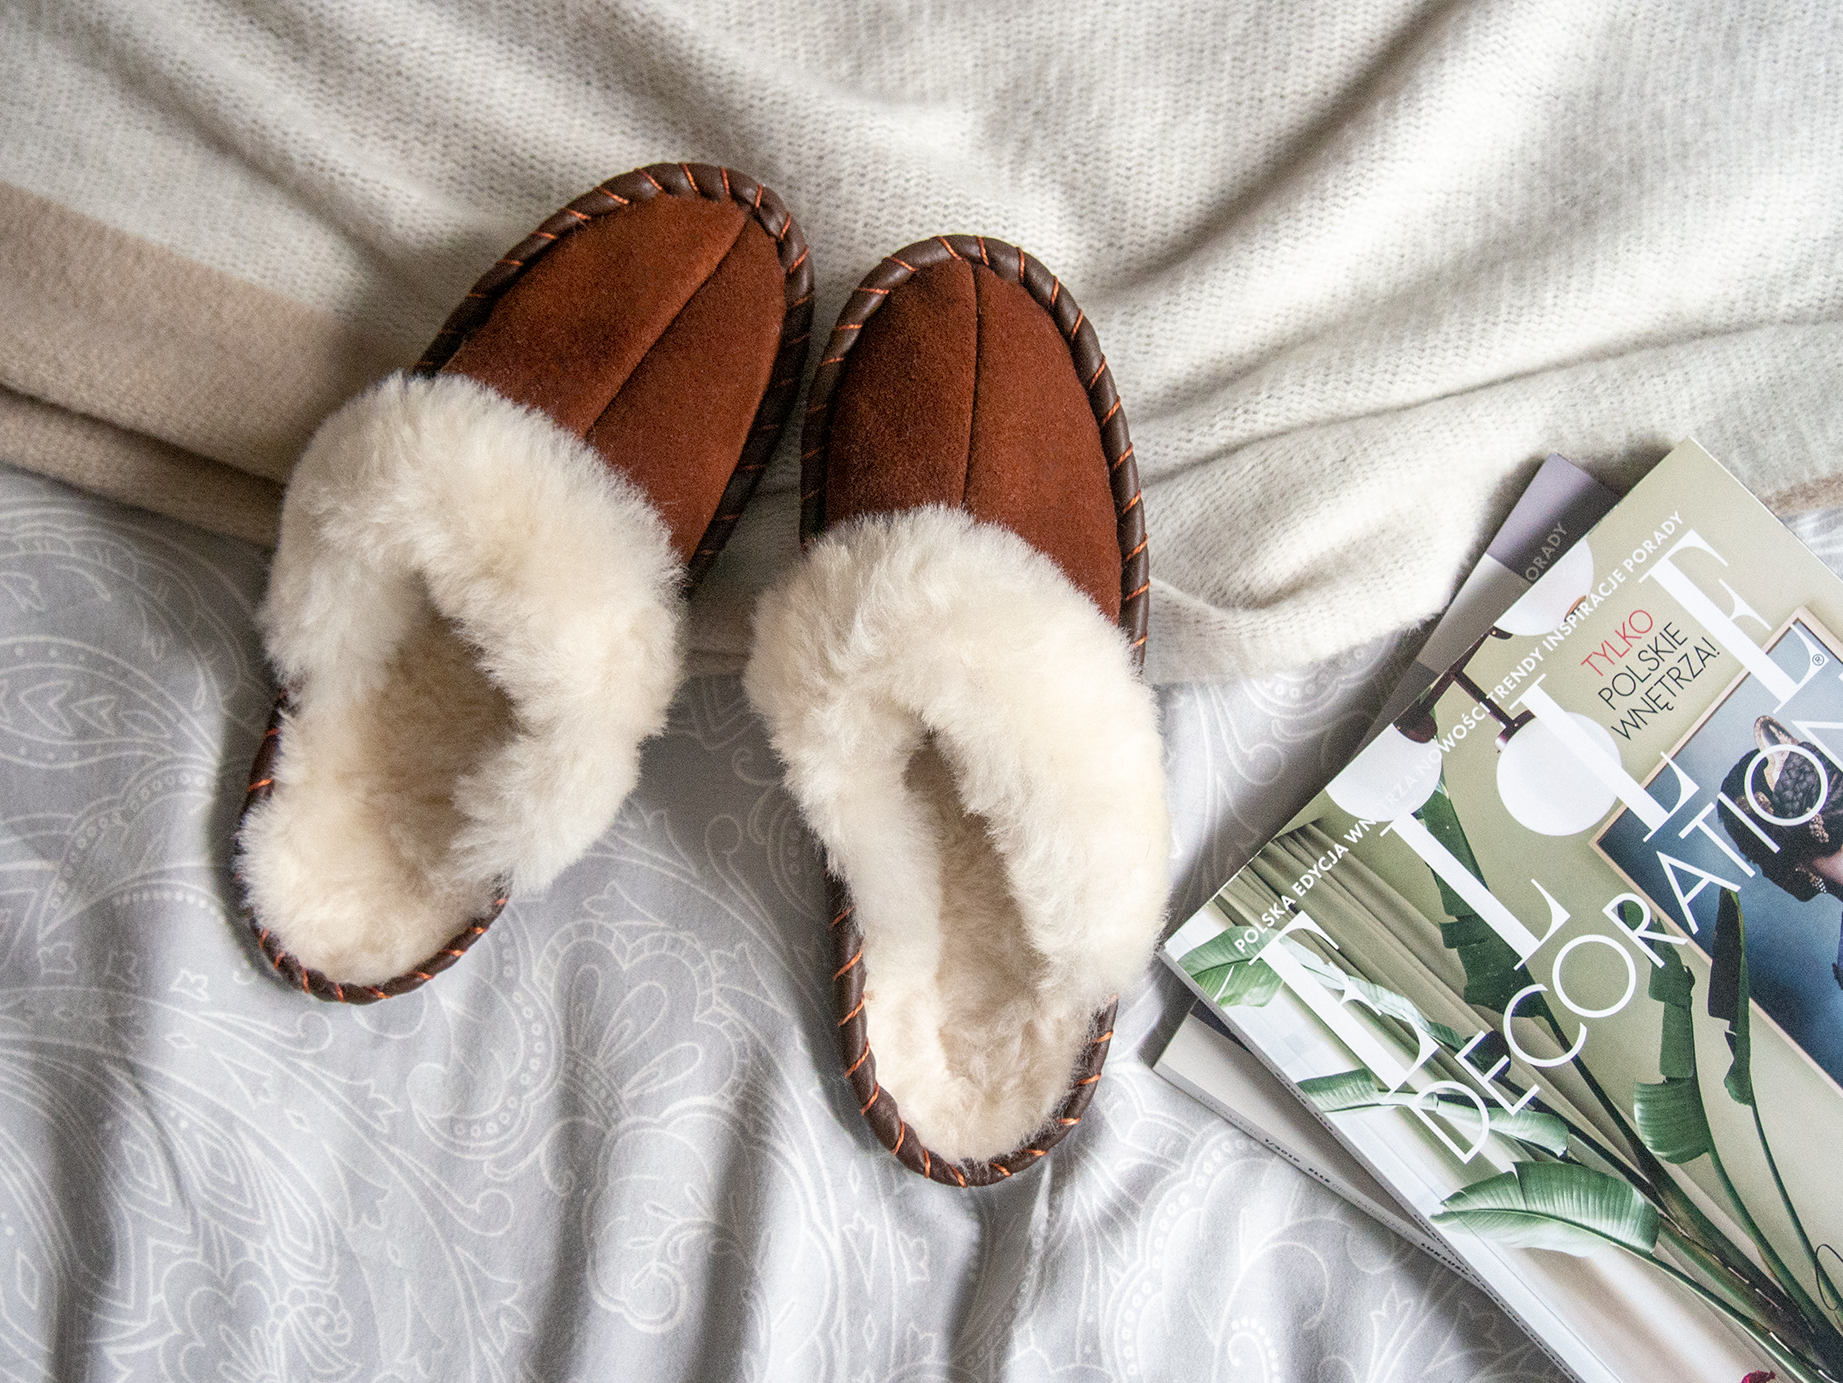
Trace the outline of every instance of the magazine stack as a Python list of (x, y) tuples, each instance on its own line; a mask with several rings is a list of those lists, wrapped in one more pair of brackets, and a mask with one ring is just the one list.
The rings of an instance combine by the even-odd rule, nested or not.
[(1257, 1058), (1309, 1105), (1406, 1213), (1580, 1380), (1843, 1380), (1843, 1201), (1831, 1182), (1843, 1135), (1843, 585), (1698, 445), (1681, 444), (1401, 710), (1322, 793), (1166, 942), (1161, 954)]

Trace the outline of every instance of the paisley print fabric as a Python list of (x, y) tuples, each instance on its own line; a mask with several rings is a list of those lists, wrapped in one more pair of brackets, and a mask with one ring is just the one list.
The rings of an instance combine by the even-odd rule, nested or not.
[[(0, 467), (0, 1377), (253, 1380), (914, 1379), (1537, 1380), (1559, 1375), (1490, 1301), (1151, 1075), (1148, 1064), (1185, 1010), (1184, 993), (1158, 973), (1123, 998), (1116, 1042), (1090, 1115), (1040, 1172), (976, 1193), (946, 1189), (909, 1174), (872, 1142), (835, 1067), (818, 860), (734, 677), (692, 680), (614, 828), (542, 898), (519, 898), (467, 958), (429, 987), (368, 1009), (321, 1004), (281, 985), (235, 923), (227, 842), (271, 693), (252, 621), (266, 562), (256, 549)], [(1164, 693), (1182, 916), (1308, 796), (1349, 748), (1400, 649), (1385, 643), (1303, 674)]]

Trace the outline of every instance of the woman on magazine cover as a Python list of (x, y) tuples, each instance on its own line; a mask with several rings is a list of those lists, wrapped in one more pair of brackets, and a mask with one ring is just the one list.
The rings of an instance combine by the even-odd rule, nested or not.
[[(1746, 809), (1745, 820), (1729, 814), (1722, 817), (1732, 841), (1770, 881), (1802, 903), (1822, 893), (1843, 896), (1843, 768), (1815, 742), (1799, 741), (1780, 720), (1764, 714), (1754, 722), (1755, 750), (1741, 755), (1723, 782), (1723, 796)], [(1838, 985), (1843, 988), (1843, 924), (1840, 920), (1838, 956), (1831, 969)]]

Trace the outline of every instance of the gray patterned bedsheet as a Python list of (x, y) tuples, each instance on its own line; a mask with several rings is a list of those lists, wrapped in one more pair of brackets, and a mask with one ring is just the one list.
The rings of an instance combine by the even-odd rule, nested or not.
[[(239, 931), (229, 899), (228, 840), (271, 694), (252, 621), (266, 566), (259, 551), (0, 467), (0, 1378), (205, 1380), (946, 1379), (1521, 1380), (1557, 1375), (1489, 1301), (1151, 1075), (1148, 1064), (1185, 1009), (1184, 993), (1158, 973), (1124, 999), (1111, 1060), (1089, 1118), (1038, 1172), (981, 1192), (950, 1191), (905, 1172), (869, 1138), (835, 1069), (817, 859), (735, 678), (691, 681), (615, 828), (541, 899), (520, 899), (457, 968), (417, 993), (362, 1010), (318, 1003), (281, 985)], [(1187, 913), (1329, 774), (1374, 701), (1387, 643), (1310, 673), (1242, 686), (1174, 689), (1163, 700), (1182, 881), (1173, 914)]]

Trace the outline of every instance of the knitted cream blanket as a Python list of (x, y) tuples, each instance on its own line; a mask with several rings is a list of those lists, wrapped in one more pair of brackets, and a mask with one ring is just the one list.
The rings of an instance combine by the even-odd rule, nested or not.
[[(1559, 448), (1619, 487), (1691, 432), (1780, 510), (1843, 500), (1843, 31), (1825, 5), (1699, 0), (1669, 6), (1542, 0), (1265, 5), (1184, 0), (1059, 0), (1038, 4), (618, 0), (599, 6), (327, 0), (261, 7), (216, 0), (28, 0), (0, 8), (0, 458), (258, 541), (272, 535), (279, 484), (318, 418), (369, 377), (412, 358), (477, 274), (553, 209), (604, 177), (653, 160), (700, 160), (746, 169), (782, 194), (814, 246), (819, 340), (853, 284), (886, 252), (932, 233), (966, 230), (1021, 243), (1061, 275), (1093, 319), (1126, 403), (1146, 491), (1154, 581), (1152, 672), (1161, 679), (1254, 673), (1323, 656), (1426, 617), (1441, 606), (1543, 453)], [(795, 551), (792, 436), (717, 574), (698, 596), (693, 640), (705, 667), (734, 662), (755, 588)]]

